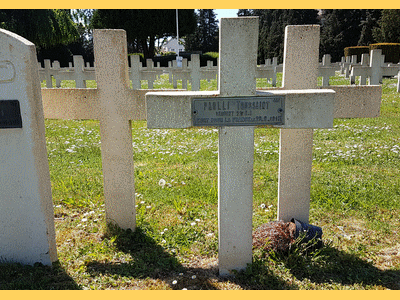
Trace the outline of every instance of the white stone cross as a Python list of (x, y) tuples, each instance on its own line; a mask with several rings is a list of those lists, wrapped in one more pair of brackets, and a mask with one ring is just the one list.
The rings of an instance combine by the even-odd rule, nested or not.
[(322, 65), (319, 66), (318, 71), (318, 77), (322, 77), (322, 86), (327, 87), (325, 86), (329, 86), (329, 78), (335, 76), (335, 70), (336, 70), (335, 66), (331, 65), (331, 57), (329, 54), (325, 54), (323, 57), (322, 61)]
[(359, 85), (366, 85), (366, 81), (367, 77), (371, 76), (370, 73), (371, 73), (371, 69), (369, 65), (369, 54), (365, 53), (361, 55), (361, 64), (357, 65), (351, 66), (350, 78), (350, 82), (351, 84), (355, 84), (355, 80), (357, 76), (360, 76), (360, 80)]
[(142, 120), (146, 119), (145, 106), (145, 94), (150, 90), (139, 90), (139, 56), (131, 56), (133, 89), (129, 88), (126, 34), (124, 30), (100, 30), (94, 30), (94, 53), (95, 57), (97, 89), (65, 88), (60, 89), (52, 88), (42, 88), (42, 96), (44, 115), (48, 119), (100, 120), (101, 149), (106, 217), (107, 223), (113, 223), (124, 229), (136, 230), (136, 222), (134, 173), (131, 120)]
[[(252, 17), (221, 19), (219, 55), (219, 92), (152, 92), (146, 94), (147, 118), (147, 128), (187, 128), (193, 126), (194, 119), (192, 115), (192, 100), (199, 98), (208, 98), (212, 103), (214, 99), (216, 108), (226, 97), (238, 97), (250, 99), (258, 94), (264, 96), (281, 96), (285, 97), (284, 112), (284, 123), (278, 127), (287, 128), (328, 128), (333, 127), (334, 91), (318, 89), (302, 91), (295, 90), (289, 91), (264, 91), (256, 92), (256, 74), (258, 31), (258, 18)], [(219, 273), (223, 276), (230, 275), (232, 270), (243, 270), (252, 262), (252, 213), (253, 189), (254, 126), (219, 126), (218, 186), (219, 236)], [(311, 85), (308, 73), (302, 73), (298, 80), (299, 72), (286, 77), (286, 82), (293, 81), (292, 88), (298, 89)], [(318, 52), (311, 58), (301, 62), (304, 66), (311, 63), (318, 67)], [(294, 51), (287, 55), (292, 64), (298, 63), (298, 56)], [(306, 44), (303, 52), (315, 51), (314, 47)], [(243, 109), (233, 113), (244, 113)], [(311, 30), (316, 30), (314, 26), (310, 26)], [(315, 72), (315, 88), (317, 74)], [(300, 82), (307, 81), (306, 85)], [(318, 45), (319, 40), (314, 43)]]
[(46, 147), (44, 119), (35, 45), (23, 38), (6, 30), (0, 29), (0, 262), (15, 262), (32, 265), (37, 262), (50, 266), (57, 258), (52, 197), (49, 168)]
[[(290, 221), (292, 217), (307, 223), (309, 219), (310, 194), (312, 161), (313, 129), (282, 129), (280, 136), (280, 147), (278, 189), (278, 220)], [(285, 32), (285, 48), (283, 82), (283, 89), (305, 89), (316, 88), (317, 80), (319, 32), (319, 26), (287, 26)], [(382, 90), (380, 85), (358, 86), (328, 86), (335, 91), (334, 118), (370, 118), (379, 116)]]

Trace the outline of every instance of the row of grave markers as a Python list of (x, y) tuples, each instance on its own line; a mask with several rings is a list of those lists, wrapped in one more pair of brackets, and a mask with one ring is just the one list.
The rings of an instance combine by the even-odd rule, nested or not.
[[(220, 38), (219, 88), (217, 92), (174, 91), (156, 92), (133, 90), (129, 88), (126, 37), (124, 30), (94, 30), (94, 39), (97, 89), (62, 89), (64, 96), (55, 93), (55, 89), (42, 89), (43, 108), (40, 99), (40, 87), (37, 69), (34, 65), (34, 45), (4, 30), (0, 31), (2, 54), (0, 59), (0, 95), (8, 95), (2, 101), (18, 100), (21, 105), (22, 128), (0, 128), (0, 207), (0, 258), (27, 263), (38, 261), (49, 264), (57, 259), (55, 246), (50, 183), (46, 150), (41, 158), (34, 150), (29, 154), (19, 154), (19, 144), (6, 142), (15, 139), (26, 139), (30, 133), (39, 145), (45, 149), (43, 116), (71, 119), (96, 119), (100, 121), (101, 147), (106, 215), (107, 222), (114, 223), (124, 229), (135, 229), (136, 224), (133, 153), (131, 130), (131, 120), (147, 119), (148, 128), (185, 128), (194, 126), (194, 114), (191, 101), (211, 98), (215, 101), (225, 101), (227, 97), (242, 98), (246, 102), (264, 97), (267, 102), (273, 98), (284, 99), (280, 108), (281, 124), (273, 126), (281, 128), (279, 170), (278, 219), (289, 221), (292, 217), (308, 223), (310, 195), (313, 135), (313, 128), (332, 128), (334, 118), (351, 117), (375, 117), (379, 115), (381, 92), (381, 86), (351, 86), (331, 87), (327, 90), (317, 88), (318, 62), (319, 26), (287, 26), (285, 34), (285, 54), (283, 70), (283, 89), (256, 91), (256, 64), (258, 33), (258, 18), (243, 18), (221, 19)], [(252, 255), (251, 237), (252, 223), (254, 129), (258, 122), (250, 126), (228, 126), (213, 124), (219, 128), (218, 192), (219, 234), (219, 275), (230, 275), (232, 270), (241, 270), (251, 263)], [(45, 196), (39, 195), (36, 200), (15, 186), (15, 182), (35, 182), (32, 178), (22, 178), (18, 171), (9, 174), (14, 165), (26, 163), (24, 157), (43, 164), (37, 167), (33, 162), (33, 177), (42, 178), (36, 188), (38, 194), (48, 191)], [(37, 252), (29, 251), (32, 240), (18, 233), (29, 230), (44, 238), (36, 243), (42, 247)], [(11, 52), (14, 44), (28, 49), (31, 59), (26, 67), (21, 64), (23, 52)], [(28, 220), (39, 218), (36, 225), (21, 223), (18, 216), (23, 216)], [(23, 90), (20, 95), (13, 93), (14, 89), (20, 91), (24, 89), (35, 90), (30, 96)], [(29, 102), (33, 102), (33, 112), (28, 112)], [(32, 74), (27, 83), (26, 70)], [(29, 124), (40, 127), (32, 129)], [(142, 97), (147, 93), (145, 102)], [(41, 212), (31, 216), (36, 211)]]
[[(132, 81), (133, 89), (140, 89), (142, 80), (147, 81), (149, 90), (153, 88), (154, 81), (158, 79), (161, 74), (168, 73), (170, 81), (176, 89), (178, 80), (182, 80), (182, 85), (185, 90), (187, 87), (187, 81), (191, 82), (193, 90), (200, 90), (200, 80), (208, 80), (216, 79), (217, 71), (217, 67), (212, 66), (212, 61), (208, 61), (206, 67), (200, 67), (200, 59), (198, 54), (193, 54), (190, 63), (184, 58), (182, 67), (178, 68), (176, 65), (176, 61), (170, 62), (168, 68), (159, 67), (159, 63), (155, 68), (152, 59), (147, 59), (147, 66), (143, 68), (138, 55), (130, 55), (129, 59), (132, 67), (129, 70), (129, 79)], [(53, 61), (53, 63), (48, 59), (44, 59), (44, 68), (39, 62), (39, 75), (41, 81), (46, 81), (46, 88), (53, 88), (52, 78), (55, 78), (55, 86), (60, 89), (62, 80), (73, 80), (76, 84), (76, 88), (87, 88), (86, 81), (92, 80), (96, 80), (95, 67), (91, 67), (89, 63), (85, 64), (82, 56), (78, 55), (73, 55), (73, 62), (66, 68), (61, 68), (59, 61)]]
[[(139, 55), (133, 55), (129, 56), (131, 68), (129, 68), (129, 78), (132, 82), (133, 89), (141, 89), (141, 81), (147, 81), (148, 85), (148, 89), (153, 89), (155, 81), (163, 74), (168, 74), (169, 82), (173, 84), (173, 88), (177, 89), (178, 81), (182, 81), (182, 89), (187, 89), (189, 81), (191, 84), (191, 88), (194, 92), (200, 90), (200, 81), (205, 80), (209, 81), (217, 79), (218, 67), (214, 66), (212, 61), (207, 61), (207, 66), (200, 67), (200, 56), (192, 53), (190, 62), (186, 58), (182, 60), (182, 66), (178, 68), (176, 60), (168, 62), (169, 66), (167, 68), (161, 67), (159, 61), (156, 68), (151, 58), (146, 60), (146, 67), (142, 66)], [(59, 61), (53, 61), (53, 63), (48, 59), (44, 59), (44, 68), (39, 62), (39, 75), (41, 81), (46, 81), (46, 88), (53, 88), (52, 78), (55, 78), (55, 88), (61, 88), (61, 81), (68, 80), (74, 80), (77, 88), (87, 88), (86, 81), (92, 80), (96, 80), (95, 67), (91, 67), (89, 63), (84, 64), (83, 56), (77, 55), (73, 55), (73, 64), (66, 68), (61, 68)], [(271, 63), (271, 59), (266, 60), (265, 64), (257, 67), (257, 78), (265, 78), (269, 79), (272, 85), (276, 87), (276, 76), (278, 72), (282, 72), (282, 65), (277, 64), (276, 56)]]
[[(213, 65), (212, 61), (207, 61), (207, 66), (200, 68), (200, 59), (198, 54), (193, 54), (190, 61), (183, 59), (182, 63), (182, 67), (177, 67), (177, 61), (169, 61), (169, 68), (161, 68), (159, 61), (156, 68), (151, 58), (146, 60), (147, 67), (142, 67), (138, 55), (129, 56), (130, 63), (132, 67), (129, 70), (129, 77), (132, 82), (133, 89), (141, 89), (141, 81), (148, 81), (148, 89), (153, 89), (155, 81), (163, 74), (168, 74), (169, 82), (173, 84), (173, 88), (176, 89), (178, 80), (182, 82), (182, 89), (187, 89), (189, 81), (192, 86), (191, 88), (194, 92), (200, 90), (200, 80), (206, 80), (208, 81), (217, 79), (218, 68)], [(400, 71), (400, 64), (392, 64), (384, 63), (384, 56), (381, 49), (371, 50), (371, 59), (369, 54), (362, 54), (360, 62), (357, 62), (357, 55), (342, 57), (342, 61), (338, 63), (331, 63), (331, 57), (328, 53), (324, 55), (318, 69), (318, 77), (322, 77), (322, 86), (329, 86), (329, 78), (335, 76), (335, 71), (340, 71), (345, 77), (350, 79), (350, 84), (355, 84), (355, 78), (360, 76), (359, 85), (366, 85), (369, 77), (369, 85), (376, 85), (382, 82), (382, 77), (395, 77)], [(76, 88), (86, 88), (86, 81), (91, 80), (96, 80), (95, 71), (95, 67), (90, 67), (89, 63), (84, 64), (83, 56), (78, 55), (73, 55), (73, 61), (68, 68), (61, 68), (58, 61), (51, 62), (48, 58), (44, 60), (44, 69), (39, 63), (39, 75), (41, 81), (46, 81), (46, 88), (53, 88), (52, 77), (55, 79), (55, 87), (60, 88), (62, 80), (73, 80), (76, 84)], [(257, 66), (256, 78), (267, 78), (270, 82), (272, 86), (276, 86), (277, 73), (283, 71), (283, 64), (278, 65), (276, 56), (272, 59), (267, 59), (264, 65)]]
[[(182, 63), (182, 67), (177, 67), (177, 61), (170, 61), (168, 68), (159, 67), (159, 61), (156, 68), (151, 58), (146, 60), (146, 68), (141, 65), (138, 55), (129, 56), (131, 67), (129, 69), (129, 78), (132, 82), (133, 89), (141, 89), (141, 81), (148, 81), (148, 89), (153, 89), (155, 81), (163, 74), (168, 74), (169, 82), (173, 84), (173, 88), (177, 89), (177, 82), (182, 80), (182, 89), (187, 89), (189, 81), (194, 92), (200, 90), (200, 80), (206, 80), (208, 81), (217, 79), (218, 68), (213, 65), (212, 61), (208, 61), (206, 67), (200, 67), (200, 59), (198, 54), (193, 54), (190, 61), (183, 59)], [(346, 78), (350, 78), (353, 85), (355, 81), (355, 77), (360, 76), (360, 85), (366, 85), (366, 78), (371, 77), (370, 84), (375, 85), (381, 81), (383, 76), (396, 76), (400, 68), (400, 64), (383, 64), (384, 57), (380, 49), (370, 51), (374, 60), (369, 63), (369, 54), (363, 54), (360, 64), (356, 62), (356, 56), (343, 58), (341, 63), (331, 63), (331, 57), (328, 53), (324, 55), (318, 69), (318, 77), (322, 77), (322, 86), (329, 86), (329, 78), (335, 76), (335, 71), (340, 71)], [(96, 80), (95, 71), (95, 67), (90, 67), (89, 63), (84, 64), (83, 56), (78, 55), (73, 55), (73, 64), (66, 68), (61, 68), (58, 61), (51, 62), (48, 58), (44, 60), (44, 69), (39, 63), (39, 75), (41, 81), (46, 81), (46, 88), (53, 88), (52, 78), (55, 78), (55, 87), (60, 88), (62, 80), (73, 80), (76, 84), (76, 88), (86, 88), (86, 81), (91, 80)], [(277, 56), (272, 59), (267, 59), (263, 65), (257, 66), (256, 73), (256, 78), (267, 78), (270, 82), (272, 86), (276, 87), (277, 73), (283, 71), (283, 64), (277, 64)], [(377, 58), (381, 56), (382, 64)], [(376, 72), (377, 76), (371, 74)]]

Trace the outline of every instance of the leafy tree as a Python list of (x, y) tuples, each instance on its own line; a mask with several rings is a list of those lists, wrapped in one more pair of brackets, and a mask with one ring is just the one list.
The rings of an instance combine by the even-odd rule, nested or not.
[(400, 20), (400, 10), (394, 9), (383, 9), (381, 17), (378, 22), (378, 26), (373, 30), (373, 35), (377, 42), (398, 43), (400, 42), (400, 26), (399, 28)]
[(322, 10), (322, 17), (321, 39), (320, 52), (320, 56), (324, 54), (330, 54), (333, 61), (339, 61), (343, 55), (343, 51), (345, 47), (353, 46), (357, 46), (361, 36), (361, 32), (360, 25), (365, 18), (366, 12), (365, 10), (357, 9), (335, 9), (331, 10)]
[[(109, 10), (105, 9), (94, 10), (91, 26), (95, 28), (123, 29), (126, 30), (128, 43), (131, 52), (140, 52), (144, 53), (145, 58), (153, 57), (155, 52), (155, 40), (167, 36), (175, 36), (176, 32), (176, 9), (135, 9), (131, 10), (123, 9), (113, 9)], [(178, 10), (179, 22), (179, 35), (184, 36), (195, 31), (196, 23), (194, 10)]]
[(33, 43), (38, 47), (44, 48), (59, 44), (67, 44), (75, 41), (80, 37), (76, 25), (73, 21), (69, 10), (65, 9), (41, 9), (37, 10), (19, 9), (4, 9), (0, 11), (0, 27), (13, 32), (25, 38)]
[(378, 25), (378, 20), (380, 19), (381, 15), (381, 10), (377, 9), (368, 9), (364, 11), (365, 13), (365, 18), (363, 15), (363, 17), (360, 24), (361, 28), (361, 33), (360, 38), (357, 45), (360, 46), (368, 46), (368, 45), (376, 42), (376, 40), (373, 35), (373, 32)]
[(252, 16), (253, 14), (253, 10), (251, 9), (239, 9), (237, 14), (239, 17), (248, 16)]
[(92, 17), (93, 17), (94, 9), (76, 9), (71, 11), (72, 17), (77, 26), (80, 37), (77, 41), (68, 45), (68, 49), (75, 55), (82, 55), (85, 61), (93, 63), (94, 59), (93, 40), (93, 30), (90, 25)]
[(238, 15), (241, 16), (259, 16), (260, 20), (260, 28), (258, 52), (258, 63), (264, 63), (265, 59), (274, 57), (278, 57), (279, 62), (283, 62), (284, 40), (284, 33), (286, 25), (318, 24), (318, 11), (309, 9), (252, 9), (248, 10), (239, 10)]
[(194, 33), (187, 36), (185, 42), (185, 46), (186, 50), (191, 51), (202, 51), (203, 53), (210, 52), (218, 52), (219, 34), (218, 21), (215, 14), (213, 9), (200, 9), (197, 15), (197, 27)]

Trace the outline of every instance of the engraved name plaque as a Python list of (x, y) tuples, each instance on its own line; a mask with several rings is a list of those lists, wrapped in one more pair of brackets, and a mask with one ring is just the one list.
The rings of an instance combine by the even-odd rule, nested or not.
[(192, 114), (193, 126), (249, 126), (272, 125), (284, 125), (284, 107), (285, 95), (272, 95), (270, 96), (229, 97), (207, 98), (198, 98), (192, 100)]
[(0, 129), (11, 128), (22, 128), (22, 121), (21, 114), (20, 105), (18, 100), (0, 100)]

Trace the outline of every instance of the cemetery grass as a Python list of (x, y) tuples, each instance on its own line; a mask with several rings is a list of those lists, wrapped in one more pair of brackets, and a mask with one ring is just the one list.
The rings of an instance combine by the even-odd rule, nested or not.
[[(216, 128), (176, 130), (147, 130), (145, 122), (132, 122), (136, 193), (137, 229), (133, 232), (106, 225), (102, 180), (99, 125), (97, 121), (45, 120), (46, 136), (54, 205), (57, 248), (59, 260), (52, 268), (39, 265), (31, 267), (6, 264), (0, 265), (0, 289), (189, 289), (368, 289), (400, 289), (400, 239), (400, 94), (396, 93), (395, 79), (384, 79), (381, 116), (375, 119), (339, 119), (334, 121), (334, 129), (314, 130), (310, 223), (323, 229), (324, 246), (316, 250), (298, 242), (285, 254), (253, 249), (253, 264), (246, 270), (229, 279), (218, 278), (218, 199), (217, 182), (218, 138)], [(253, 227), (276, 220), (277, 210), (279, 129), (259, 128), (255, 133)], [(331, 84), (348, 84), (341, 76), (331, 78)], [(216, 89), (216, 81), (210, 83), (202, 82), (202, 89)], [(163, 77), (157, 87), (172, 88)], [(258, 87), (269, 85), (264, 81), (258, 80)]]

